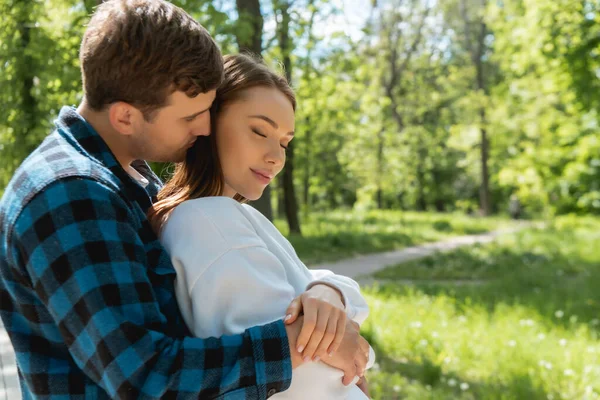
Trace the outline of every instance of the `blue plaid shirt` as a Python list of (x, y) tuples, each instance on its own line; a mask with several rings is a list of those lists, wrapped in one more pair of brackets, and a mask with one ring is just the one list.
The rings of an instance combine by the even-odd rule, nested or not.
[(144, 189), (124, 171), (98, 134), (74, 109), (64, 107), (56, 122), (57, 128), (19, 167), (0, 201), (0, 313), (15, 350), (23, 398), (58, 399), (118, 398), (167, 399), (215, 398), (226, 399), (263, 399), (290, 387), (292, 371), (287, 337), (282, 321), (247, 330), (244, 334), (217, 338), (202, 339), (191, 337), (178, 309), (173, 286), (175, 273), (168, 256), (150, 227), (145, 215), (161, 183), (144, 162), (138, 162), (133, 165), (150, 183)]

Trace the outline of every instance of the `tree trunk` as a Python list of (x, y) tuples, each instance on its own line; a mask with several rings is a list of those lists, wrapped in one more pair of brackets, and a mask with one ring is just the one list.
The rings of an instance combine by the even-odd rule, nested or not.
[(243, 52), (250, 52), (260, 56), (262, 52), (262, 44), (263, 18), (261, 13), (259, 0), (236, 0), (236, 5), (238, 13), (238, 17), (236, 38), (240, 53)]
[(28, 50), (31, 40), (31, 30), (34, 23), (31, 19), (28, 5), (20, 8), (21, 14), (18, 21), (18, 28), (21, 39), (20, 47), (23, 58), (23, 62), (17, 72), (18, 80), (22, 83), (21, 90), (21, 109), (23, 116), (23, 130), (20, 132), (15, 132), (14, 136), (15, 140), (14, 146), (15, 152), (25, 154), (29, 153), (32, 149), (28, 148), (26, 139), (28, 135), (32, 134), (36, 124), (36, 113), (37, 105), (36, 100), (33, 95), (34, 79), (35, 79), (34, 62)]
[[(283, 181), (285, 209), (287, 219), (290, 233), (301, 234), (300, 222), (298, 215), (298, 205), (296, 197), (293, 178), (294, 168), (294, 142), (291, 141), (286, 152), (286, 164), (283, 171)], [(274, 7), (280, 17), (277, 22), (277, 33), (279, 45), (283, 56), (283, 63), (287, 80), (291, 83), (292, 79), (292, 67), (290, 54), (291, 52), (291, 40), (289, 36), (289, 32), (290, 16), (289, 11), (290, 3), (285, 0), (280, 2), (276, 2), (279, 7)]]
[[(481, 208), (483, 215), (490, 216), (492, 212), (491, 207), (491, 199), (489, 185), (489, 172), (488, 168), (489, 148), (489, 142), (487, 136), (487, 131), (483, 125), (481, 128), (481, 181), (480, 196)], [(482, 124), (485, 120), (485, 110), (481, 108), (481, 114)]]
[[(236, 0), (236, 5), (239, 17), (237, 22), (236, 39), (240, 53), (245, 52), (249, 52), (259, 56), (262, 54), (262, 42), (263, 18), (261, 13), (259, 0)], [(267, 186), (259, 199), (253, 202), (252, 205), (271, 221), (273, 220), (273, 212), (271, 200), (271, 187)]]
[(377, 208), (381, 210), (383, 207), (383, 195), (382, 180), (384, 164), (383, 156), (384, 144), (384, 128), (382, 127), (378, 133), (377, 154), (377, 171), (376, 178), (377, 190), (376, 194), (377, 202)]
[(310, 121), (310, 117), (307, 117), (305, 121), (305, 127), (306, 131), (305, 135), (306, 155), (305, 163), (304, 167), (303, 188), (303, 196), (304, 208), (308, 214), (310, 207), (310, 188), (311, 166), (311, 148), (312, 142)]
[[(487, 34), (487, 26), (482, 19), (478, 24), (479, 30), (476, 43), (477, 47), (474, 48), (471, 41), (470, 23), (466, 0), (462, 0), (460, 4), (465, 28), (465, 43), (476, 71), (475, 88), (480, 92), (487, 95), (487, 87), (485, 77), (484, 67), (482, 58), (485, 51), (485, 38)], [(489, 172), (488, 168), (489, 156), (489, 144), (487, 136), (486, 123), (486, 114), (485, 109), (482, 105), (479, 110), (480, 120), (481, 147), (480, 151), (481, 169), (480, 204), (481, 213), (486, 216), (490, 215), (492, 210), (491, 198), (489, 184)], [(485, 9), (487, 0), (481, 0), (481, 10)]]

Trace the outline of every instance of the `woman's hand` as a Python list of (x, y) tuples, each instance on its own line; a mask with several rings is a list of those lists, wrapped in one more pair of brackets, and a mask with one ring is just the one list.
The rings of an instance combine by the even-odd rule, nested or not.
[(339, 347), (344, 336), (346, 325), (346, 315), (341, 295), (337, 290), (325, 285), (315, 285), (292, 301), (286, 312), (285, 324), (292, 324), (303, 311), (304, 315), (304, 322), (296, 343), (297, 351), (301, 353), (305, 362), (311, 360), (317, 361), (327, 355), (333, 354)]

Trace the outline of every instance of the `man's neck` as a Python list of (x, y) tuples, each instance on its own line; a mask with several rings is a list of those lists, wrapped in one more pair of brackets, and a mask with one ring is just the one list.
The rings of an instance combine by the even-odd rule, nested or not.
[(106, 144), (114, 155), (117, 161), (125, 170), (129, 172), (131, 163), (136, 159), (127, 153), (127, 147), (124, 136), (115, 131), (112, 127), (109, 120), (108, 111), (98, 111), (92, 110), (84, 99), (77, 109), (78, 114), (84, 118), (96, 131)]

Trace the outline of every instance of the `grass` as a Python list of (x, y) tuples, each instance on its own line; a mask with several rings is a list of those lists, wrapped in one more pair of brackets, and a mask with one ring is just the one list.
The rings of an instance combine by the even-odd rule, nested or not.
[(302, 236), (289, 235), (287, 225), (284, 220), (275, 220), (275, 226), (288, 237), (301, 259), (308, 265), (326, 261), (332, 261), (352, 257), (358, 255), (399, 249), (409, 246), (441, 240), (453, 236), (488, 232), (510, 224), (509, 220), (501, 218), (485, 218), (471, 217), (460, 214), (424, 213), (396, 211), (372, 211), (361, 213), (340, 210), (331, 212), (314, 214), (302, 221)]
[[(369, 375), (373, 399), (600, 399), (600, 228), (600, 219), (566, 217), (557, 219), (542, 229), (529, 229), (513, 235), (507, 235), (496, 243), (434, 256), (387, 269), (376, 275), (383, 283), (364, 290), (372, 309), (371, 315), (364, 327), (364, 332), (376, 349), (378, 360), (376, 367)], [(419, 280), (417, 285), (404, 285), (406, 279)]]

